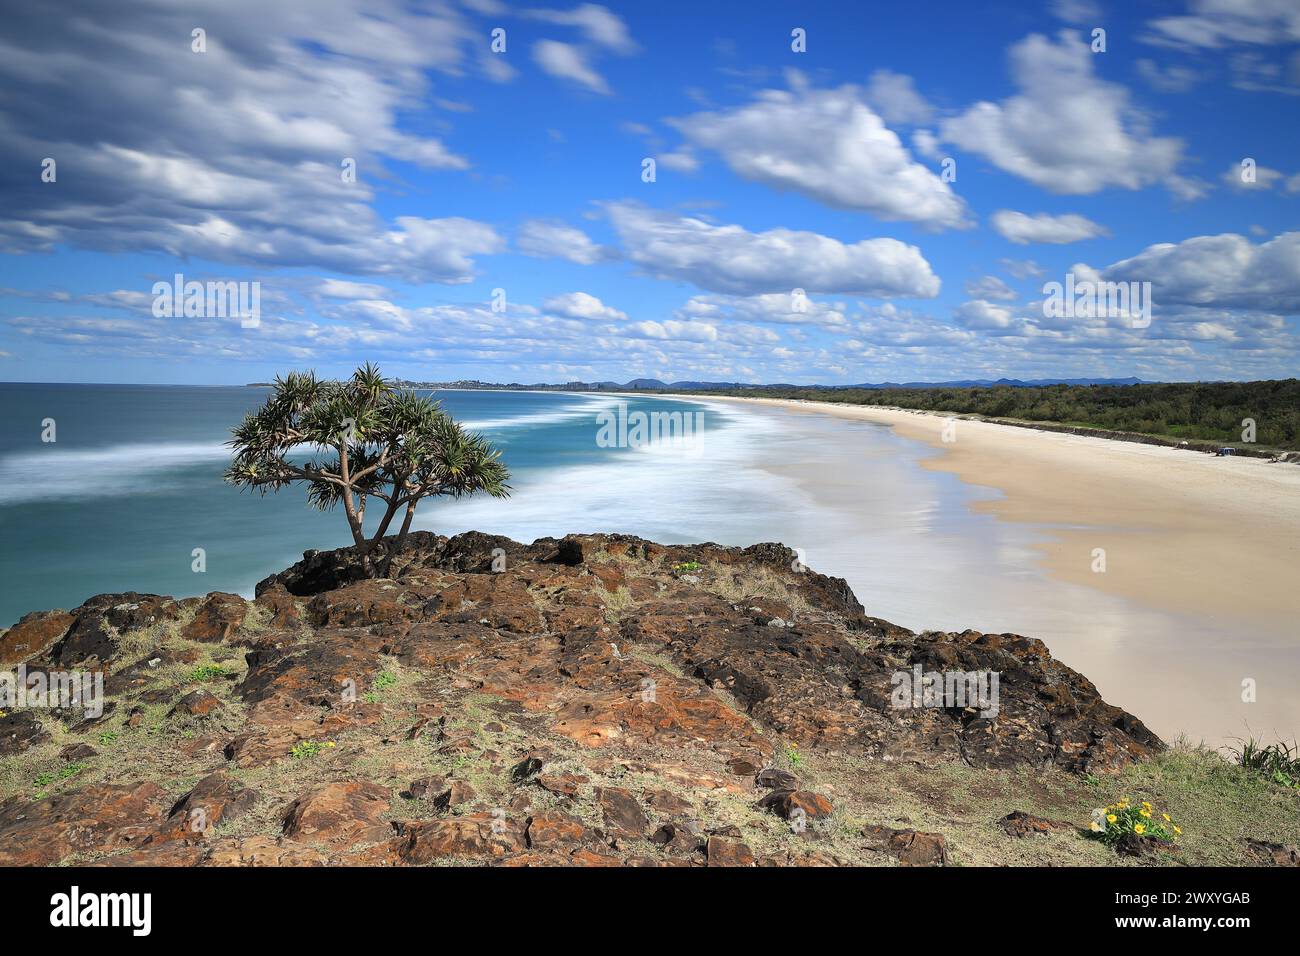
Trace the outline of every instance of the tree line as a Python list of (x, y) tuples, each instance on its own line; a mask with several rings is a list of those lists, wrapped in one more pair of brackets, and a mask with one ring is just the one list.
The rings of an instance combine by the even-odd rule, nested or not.
[(808, 388), (788, 386), (711, 390), (707, 393), (783, 399), (798, 399), (948, 412), (1130, 432), (1172, 439), (1220, 442), (1226, 445), (1241, 444), (1245, 419), (1255, 421), (1255, 444), (1269, 448), (1300, 450), (1300, 379), (1247, 382), (1175, 383), (1119, 385), (1081, 385), (844, 389)]

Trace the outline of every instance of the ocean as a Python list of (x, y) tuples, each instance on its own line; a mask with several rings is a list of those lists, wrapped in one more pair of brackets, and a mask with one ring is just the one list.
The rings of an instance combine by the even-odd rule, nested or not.
[[(983, 565), (990, 531), (1000, 533), (996, 547), (1008, 563), (1023, 556), (1007, 543), (1007, 530), (964, 506), (983, 493), (916, 464), (930, 452), (880, 426), (818, 419), (790, 428), (778, 417), (728, 405), (640, 396), (451, 390), (433, 394), (458, 421), (493, 440), (512, 472), (511, 497), (422, 501), (414, 527), (449, 534), (475, 529), (526, 541), (573, 532), (618, 531), (666, 543), (711, 541), (738, 546), (777, 539), (798, 550), (813, 569), (854, 577), (871, 568), (872, 614), (892, 612), (929, 626), (957, 622), (958, 610), (912, 582), (909, 570)], [(0, 424), (0, 581), (0, 627), (34, 609), (75, 606), (94, 594), (132, 590), (184, 596), (222, 590), (251, 595), (256, 582), (298, 560), (305, 549), (327, 549), (352, 543), (341, 514), (312, 510), (298, 488), (263, 496), (224, 484), (230, 428), (270, 393), (265, 387), (241, 387), (1, 384), (5, 414)], [(838, 466), (855, 491), (849, 505), (874, 516), (872, 540), (845, 539), (839, 516), (800, 485), (798, 468), (822, 469), (828, 452), (816, 429), (855, 430), (859, 460)], [(618, 415), (621, 406), (630, 419), (641, 413), (686, 413), (703, 427), (693, 441), (606, 447), (598, 415)], [(41, 441), (47, 419), (54, 422), (54, 442)], [(196, 549), (202, 549), (204, 570), (194, 571)]]

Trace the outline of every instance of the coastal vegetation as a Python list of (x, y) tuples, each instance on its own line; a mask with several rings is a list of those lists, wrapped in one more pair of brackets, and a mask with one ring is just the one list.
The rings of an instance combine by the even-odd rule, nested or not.
[(1231, 752), (1240, 765), (1279, 785), (1292, 789), (1300, 790), (1300, 747), (1281, 741), (1268, 745), (1264, 745), (1252, 738), (1244, 742), (1239, 749)]
[[(344, 382), (319, 380), (313, 372), (292, 372), (275, 380), (274, 389), (262, 407), (248, 414), (233, 431), (234, 458), (224, 477), (228, 482), (266, 494), (298, 482), (306, 485), (309, 504), (324, 511), (342, 505), (364, 572), (370, 577), (385, 575), (393, 557), (404, 545), (419, 502), (429, 496), (459, 497), (481, 491), (497, 497), (507, 497), (509, 473), (496, 450), (481, 436), (467, 432), (428, 397), (397, 388), (368, 362)], [(367, 538), (364, 524), (369, 501), (382, 502), (382, 513), (374, 533)], [(394, 543), (382, 543), (399, 511), (404, 516)]]
[[(708, 390), (706, 394), (816, 401), (894, 407), (1128, 432), (1174, 440), (1207, 441), (1229, 446), (1254, 446), (1283, 450), (1300, 450), (1300, 378), (1267, 381), (1141, 384), (899, 388), (807, 388), (795, 386), (769, 386)], [(1249, 422), (1254, 422), (1254, 434), (1244, 437)]]

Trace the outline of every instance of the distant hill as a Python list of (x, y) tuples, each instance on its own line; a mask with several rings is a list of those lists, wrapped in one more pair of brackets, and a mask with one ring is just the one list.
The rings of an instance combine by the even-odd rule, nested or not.
[(1122, 386), (1144, 384), (1142, 379), (1130, 378), (1073, 378), (1023, 380), (1002, 378), (995, 380), (982, 379), (935, 382), (869, 383), (846, 385), (795, 385), (791, 383), (753, 383), (682, 380), (669, 383), (653, 378), (636, 378), (624, 383), (609, 381), (592, 382), (572, 381), (564, 383), (489, 383), (476, 380), (461, 380), (449, 382), (426, 382), (398, 381), (399, 385), (426, 388), (543, 390), (556, 391), (671, 391), (787, 389), (835, 390), (856, 389), (991, 388), (998, 387), (1030, 388), (1057, 385), (1095, 385)]

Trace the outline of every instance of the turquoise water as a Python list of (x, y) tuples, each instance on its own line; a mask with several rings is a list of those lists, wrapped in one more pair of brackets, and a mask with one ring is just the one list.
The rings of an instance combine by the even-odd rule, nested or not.
[[(75, 606), (96, 593), (133, 590), (182, 596), (222, 590), (250, 593), (257, 580), (292, 563), (308, 548), (325, 549), (351, 543), (341, 512), (321, 513), (306, 506), (303, 492), (292, 488), (264, 497), (225, 485), (220, 477), (230, 455), (224, 444), (231, 426), (266, 398), (268, 388), (238, 387), (0, 384), (0, 582), (0, 626), (7, 626), (29, 610)], [(452, 416), (487, 435), (501, 448), (521, 492), (549, 485), (545, 476), (616, 463), (640, 454), (632, 449), (598, 447), (595, 411), (627, 400), (629, 410), (683, 409), (685, 404), (656, 399), (540, 393), (449, 391), (435, 394)], [(437, 521), (474, 502), (469, 499), (446, 509), (426, 505), (419, 526), (444, 530)], [(206, 551), (206, 572), (191, 570), (196, 547)], [(43, 420), (55, 420), (55, 442), (42, 442)]]

